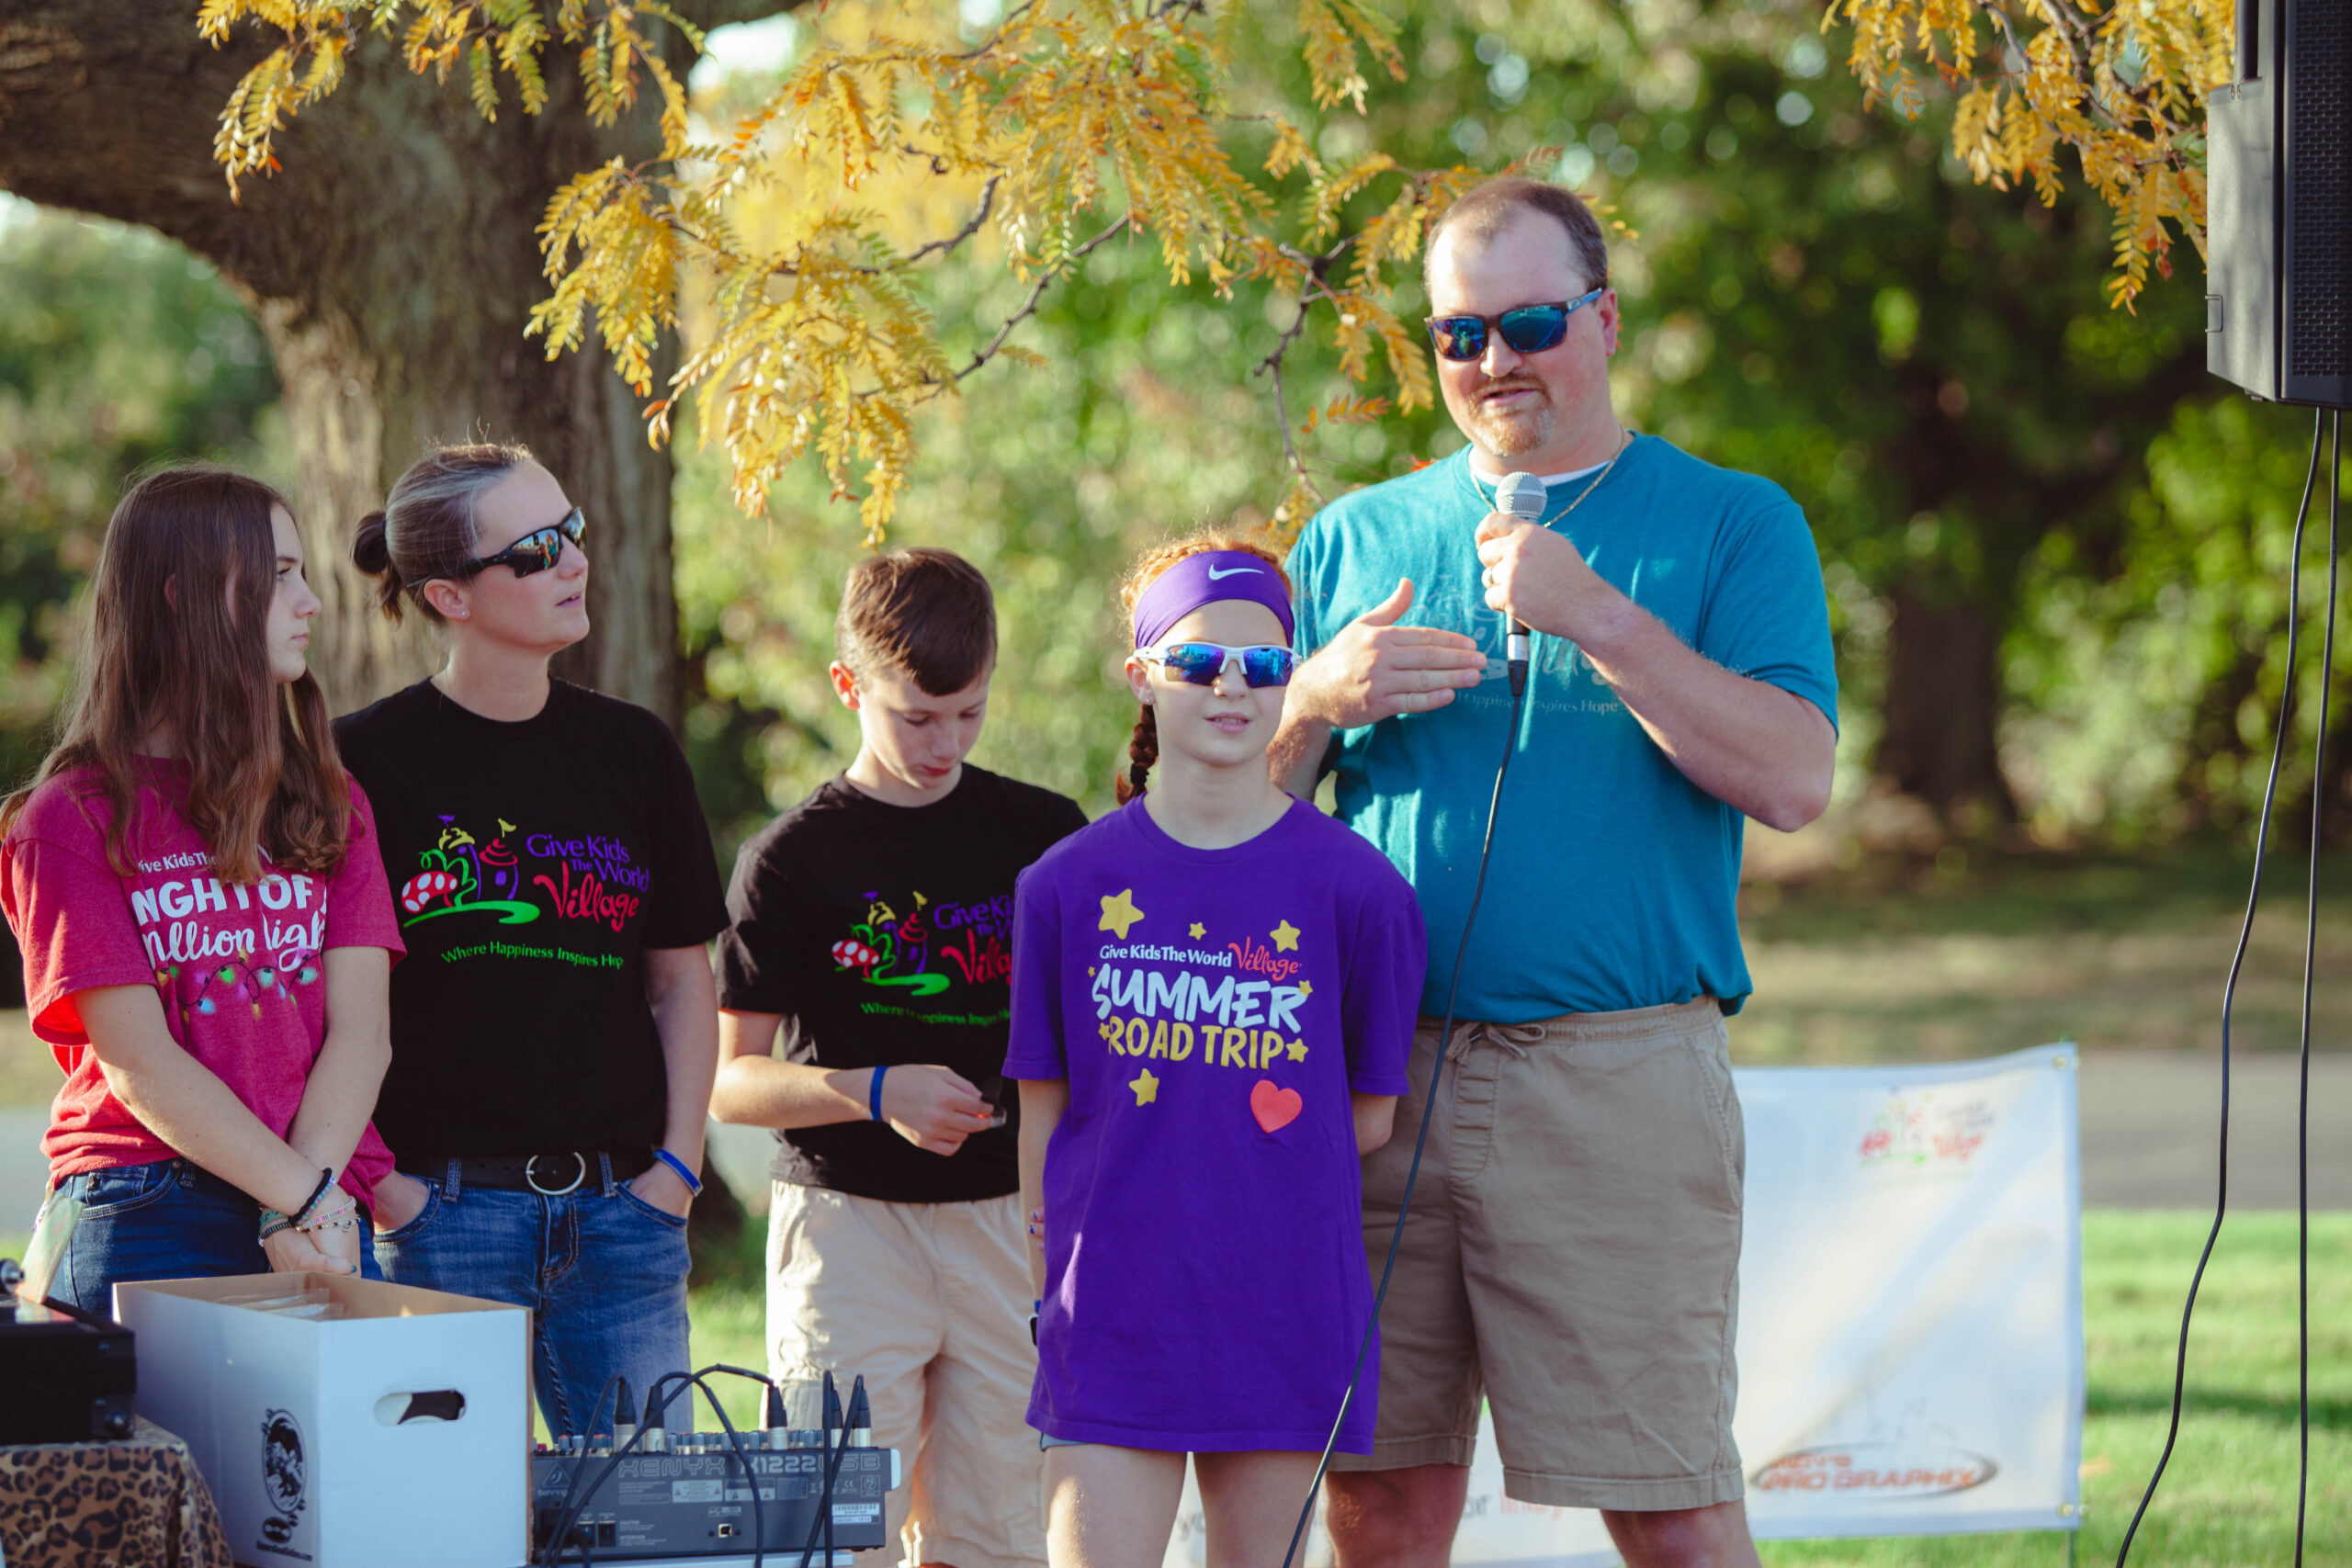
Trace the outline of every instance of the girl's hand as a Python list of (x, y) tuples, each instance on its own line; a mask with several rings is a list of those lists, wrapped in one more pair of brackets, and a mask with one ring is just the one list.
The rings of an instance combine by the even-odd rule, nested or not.
[(972, 1083), (947, 1067), (931, 1065), (910, 1065), (888, 1067), (882, 1089), (881, 1108), (886, 1122), (920, 1149), (944, 1156), (954, 1155), (968, 1136), (994, 1125), (994, 1109)]
[[(357, 1275), (357, 1231), (306, 1233), (289, 1228), (278, 1232), (261, 1243), (273, 1272), (315, 1271), (331, 1274)], [(337, 1242), (345, 1243), (350, 1250), (347, 1257), (338, 1255)]]
[(387, 1174), (374, 1188), (371, 1195), (374, 1229), (379, 1235), (399, 1229), (414, 1220), (423, 1210), (430, 1192), (421, 1179), (395, 1170)]

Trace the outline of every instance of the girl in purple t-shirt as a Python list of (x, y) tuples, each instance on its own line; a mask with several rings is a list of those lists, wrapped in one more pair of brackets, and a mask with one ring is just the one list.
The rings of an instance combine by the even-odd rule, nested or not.
[[(1021, 1175), (1039, 1296), (1039, 1365), (1029, 1414), (1046, 1448), (1048, 1551), (1055, 1567), (1158, 1559), (1174, 1521), (1188, 1453), (1195, 1457), (1213, 1562), (1238, 1565), (1278, 1559), (1340, 1409), (1373, 1303), (1361, 1230), (1360, 1156), (1388, 1139), (1424, 973), (1423, 925), (1408, 886), (1380, 853), (1340, 823), (1274, 788), (1265, 762), (1294, 664), (1288, 583), (1276, 558), (1253, 544), (1200, 537), (1148, 555), (1125, 590), (1136, 642), (1126, 672), (1142, 705), (1120, 810), (1062, 841), (1019, 879), (1009, 1077), (1022, 1080)], [(1350, 1404), (1340, 1448), (1370, 1451), (1376, 1355)]]
[(40, 1229), (53, 1235), (78, 1212), (48, 1293), (105, 1315), (115, 1281), (300, 1269), (375, 1273), (359, 1205), (392, 1161), (368, 1122), (390, 1054), (386, 995), (390, 957), (402, 951), (364, 795), (339, 765), (319, 688), (306, 670), (310, 626), (321, 604), (304, 581), (302, 546), (286, 502), (266, 485), (227, 472), (181, 469), (154, 474), (127, 493), (109, 522), (100, 554), (78, 693), (36, 784), (0, 805), (0, 904), (23, 950), (30, 1021), (66, 1073), (44, 1141), (53, 1183)]

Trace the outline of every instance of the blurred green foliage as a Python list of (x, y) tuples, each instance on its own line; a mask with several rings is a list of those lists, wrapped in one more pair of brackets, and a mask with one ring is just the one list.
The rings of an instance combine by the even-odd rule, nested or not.
[(38, 762), (50, 714), (62, 694), (73, 639), (72, 598), (92, 566), (111, 505), (130, 476), (162, 460), (200, 458), (282, 472), (274, 431), (277, 380), (257, 325), (212, 268), (153, 232), (39, 209), (0, 196), (0, 775), (14, 782)]
[[(210, 459), (266, 475), (286, 472), (287, 444), (277, 412), (278, 382), (253, 317), (212, 268), (153, 232), (44, 210), (0, 194), (0, 780), (9, 788), (28, 776), (48, 747), (52, 716), (69, 687), (77, 593), (95, 562), (107, 519), (127, 479), (165, 460)], [(21, 972), (9, 934), (0, 930), (0, 1006), (21, 1002)]]
[[(2149, 482), (2130, 495), (2118, 538), (2103, 561), (2064, 535), (2045, 540), (2025, 574), (2031, 617), (2008, 644), (2007, 679), (2016, 705), (2011, 764), (2052, 824), (2091, 825), (2113, 842), (2159, 841), (2212, 827), (2248, 832), (2263, 792), (2287, 672), (2285, 623), (2296, 511), (2308, 472), (2313, 412), (2233, 399), (2181, 405), (2148, 451)], [(2278, 785), (2282, 842), (2304, 842), (2311, 795), (2326, 576), (2328, 490), (2324, 451), (2304, 540), (2299, 699)], [(2338, 635), (2324, 784), (2330, 839), (2340, 841), (2352, 798), (2352, 704), (2343, 700), (2343, 678), (2352, 671), (2352, 636)], [(2337, 584), (2337, 618), (2352, 622), (2352, 580)]]

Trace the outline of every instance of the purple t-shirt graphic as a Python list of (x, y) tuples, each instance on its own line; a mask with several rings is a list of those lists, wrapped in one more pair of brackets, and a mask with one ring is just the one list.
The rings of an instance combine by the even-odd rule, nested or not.
[[(1139, 799), (1050, 849), (1018, 882), (1008, 1077), (1069, 1080), (1070, 1104), (1049, 1144), (1043, 1180), (1048, 1278), (1030, 1423), (1052, 1438), (1170, 1451), (1318, 1450), (1328, 1438), (1371, 1306), (1350, 1092), (1400, 1095), (1425, 965), (1423, 923), (1408, 884), (1364, 840), (1303, 802), (1249, 843), (1214, 852), (1183, 847), (1157, 827)], [(1340, 1448), (1371, 1450), (1377, 1354), (1358, 1388)]]

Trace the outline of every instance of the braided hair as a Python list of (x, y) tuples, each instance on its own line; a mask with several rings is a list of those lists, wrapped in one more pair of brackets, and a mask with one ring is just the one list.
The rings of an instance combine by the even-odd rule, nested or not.
[[(1235, 551), (1255, 556), (1272, 566), (1288, 593), (1293, 589), (1279, 555), (1266, 543), (1262, 530), (1210, 528), (1158, 546), (1146, 552), (1130, 570), (1119, 588), (1122, 606), (1131, 620), (1137, 599), (1150, 583), (1176, 563), (1191, 556), (1216, 551)], [(1148, 775), (1158, 761), (1159, 749), (1155, 708), (1144, 702), (1131, 733), (1126, 770), (1114, 781), (1115, 796), (1121, 806), (1146, 793)]]

